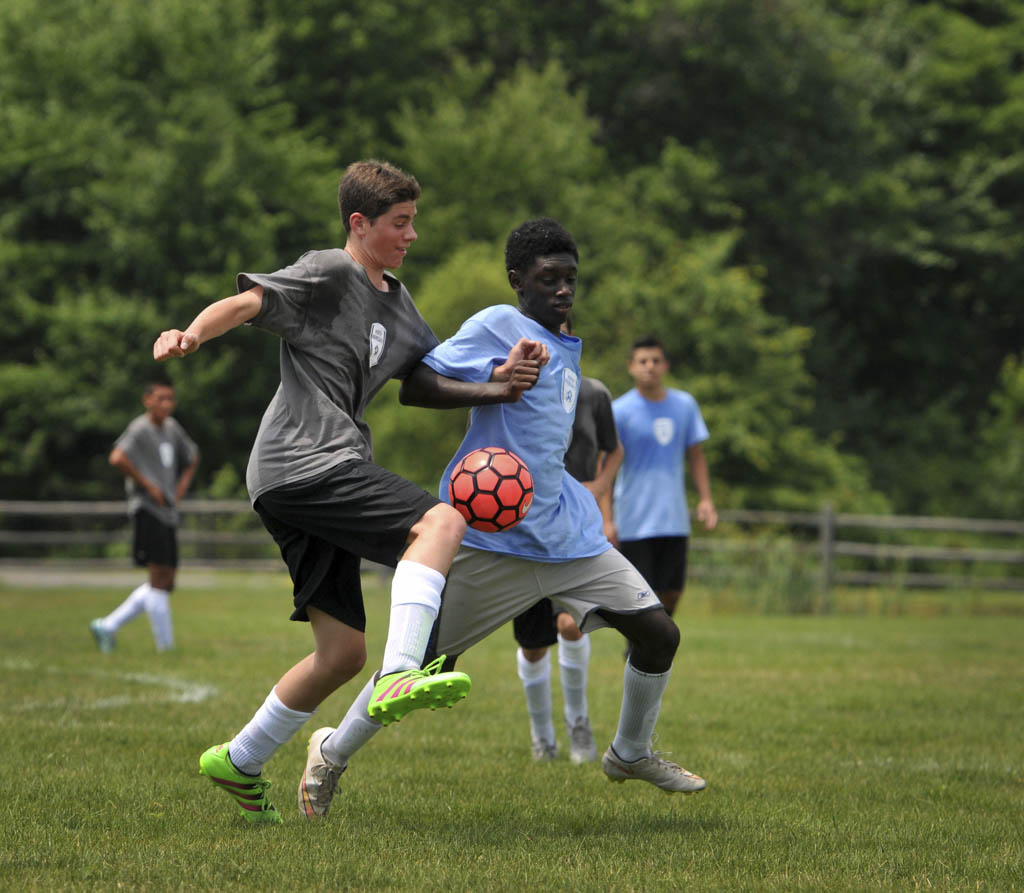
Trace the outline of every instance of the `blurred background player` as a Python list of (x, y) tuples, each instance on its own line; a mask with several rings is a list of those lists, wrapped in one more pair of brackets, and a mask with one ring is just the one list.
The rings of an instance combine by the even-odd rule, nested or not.
[(614, 485), (614, 533), (619, 549), (653, 586), (669, 614), (673, 615), (684, 587), (688, 541), (691, 529), (685, 486), (685, 466), (687, 462), (698, 493), (696, 515), (708, 531), (715, 529), (718, 517), (712, 498), (708, 468), (701, 444), (710, 437), (695, 397), (684, 391), (664, 386), (664, 378), (670, 368), (661, 342), (652, 335), (635, 340), (628, 368), (636, 386), (613, 402), (614, 416), (625, 455)]
[[(523, 687), (530, 724), (533, 759), (540, 761), (554, 760), (557, 754), (552, 708), (551, 665), (549, 647), (558, 643), (558, 661), (564, 704), (563, 712), (569, 744), (570, 762), (578, 764), (596, 759), (597, 752), (589, 717), (587, 686), (591, 645), (589, 635), (581, 632), (568, 612), (553, 607), (550, 599), (545, 598), (513, 620), (513, 631), (517, 645), (517, 671)], [(623, 455), (616, 431), (610, 391), (598, 379), (581, 376), (570, 443), (565, 455), (565, 469), (591, 492), (601, 508), (606, 531), (610, 530), (611, 501), (608, 496)], [(566, 334), (572, 335), (572, 316), (560, 329)]]
[(177, 528), (179, 521), (178, 507), (191, 483), (199, 460), (199, 449), (172, 415), (176, 405), (175, 389), (168, 381), (155, 381), (146, 385), (141, 399), (146, 412), (132, 420), (117, 440), (109, 456), (109, 463), (124, 474), (129, 511), (133, 524), (133, 560), (139, 566), (148, 568), (149, 579), (134, 589), (123, 602), (108, 615), (91, 621), (90, 628), (100, 652), (111, 652), (115, 647), (117, 630), (143, 612), (148, 614), (157, 651), (173, 648), (174, 639), (169, 597), (174, 588), (178, 561)]

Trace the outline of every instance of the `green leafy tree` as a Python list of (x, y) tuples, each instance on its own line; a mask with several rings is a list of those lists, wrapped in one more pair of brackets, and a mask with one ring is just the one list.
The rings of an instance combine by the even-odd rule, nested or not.
[(1020, 486), (1024, 477), (1024, 355), (1007, 358), (1001, 371), (999, 388), (993, 393), (988, 410), (983, 416), (979, 431), (972, 476), (973, 496), (971, 501), (980, 515), (1019, 520), (1024, 517), (1024, 489)]
[[(233, 275), (239, 269), (277, 268), (317, 243), (336, 242), (335, 175), (327, 151), (294, 128), (290, 107), (268, 78), (273, 59), (271, 33), (253, 26), (244, 0), (135, 4), (104, 0), (89, 5), (60, 0), (44, 6), (13, 0), (0, 9), (0, 129), (5, 149), (0, 155), (0, 269), (5, 283), (0, 328), (0, 403), (5, 415), (0, 441), (0, 485), (8, 495), (60, 496), (98, 492), (101, 460), (124, 422), (139, 410), (138, 394), (152, 372), (151, 344), (161, 329), (186, 325), (204, 304), (234, 291)], [(169, 367), (179, 389), (182, 416), (205, 452), (202, 471), (245, 459), (258, 415), (276, 384), (276, 343), (230, 335), (230, 342)]]

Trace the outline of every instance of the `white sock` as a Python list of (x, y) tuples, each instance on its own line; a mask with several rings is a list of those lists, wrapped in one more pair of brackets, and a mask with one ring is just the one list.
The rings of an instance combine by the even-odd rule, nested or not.
[(558, 638), (559, 647), (558, 660), (561, 683), (564, 699), (564, 715), (567, 726), (571, 729), (579, 720), (588, 718), (587, 684), (591, 645), (589, 635), (585, 634), (578, 640), (567, 640), (559, 633)]
[(543, 741), (548, 744), (555, 744), (555, 733), (552, 718), (552, 703), (550, 675), (551, 671), (550, 652), (546, 652), (540, 660), (532, 663), (526, 659), (520, 647), (517, 651), (517, 669), (519, 677), (522, 681), (531, 728), (531, 738), (533, 742)]
[(261, 773), (262, 767), (279, 747), (288, 741), (313, 714), (290, 709), (279, 700), (275, 689), (270, 692), (265, 701), (245, 727), (229, 743), (229, 756), (232, 763), (240, 772), (255, 776)]
[(417, 562), (403, 560), (398, 563), (393, 577), (391, 589), (391, 607), (388, 636), (380, 675), (421, 667), (431, 629), (439, 611), (445, 579), (443, 574)]
[(338, 767), (346, 766), (351, 756), (372, 738), (384, 726), (369, 716), (367, 710), (376, 679), (372, 677), (360, 692), (334, 732), (321, 743), (321, 754), (330, 762)]
[(121, 604), (100, 621), (104, 628), (111, 632), (115, 632), (122, 626), (146, 610), (146, 603), (149, 590), (149, 583), (145, 582), (134, 589)]
[(657, 720), (663, 694), (672, 669), (660, 674), (649, 674), (637, 670), (627, 661), (624, 673), (624, 691), (617, 732), (612, 744), (614, 750), (623, 761), (633, 761), (647, 756), (651, 753), (650, 742)]
[(157, 651), (161, 652), (172, 648), (174, 644), (173, 626), (171, 617), (169, 591), (150, 587), (145, 605), (145, 609), (148, 615)]

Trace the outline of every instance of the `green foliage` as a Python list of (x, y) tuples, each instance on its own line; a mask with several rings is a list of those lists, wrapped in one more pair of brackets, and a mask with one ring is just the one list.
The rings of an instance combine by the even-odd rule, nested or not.
[[(152, 366), (151, 345), (162, 328), (184, 327), (204, 304), (233, 291), (233, 273), (241, 268), (278, 267), (333, 231), (327, 153), (292, 127), (291, 110), (268, 80), (270, 36), (251, 27), (245, 2), (126, 4), (113, 0), (87, 5), (59, 2), (40, 8), (15, 0), (0, 11), (1, 132), (7, 135), (0, 171), (0, 274), (9, 286), (0, 316), (0, 403), (5, 413), (0, 437), (0, 472), (5, 494), (42, 497), (111, 495), (105, 456), (124, 423), (140, 410), (138, 396)], [(276, 344), (254, 353), (267, 361), (249, 366), (229, 346), (216, 357), (189, 364), (179, 383), (183, 421), (201, 444), (206, 462), (244, 461), (256, 420), (276, 382)], [(203, 387), (209, 415), (200, 420), (189, 379)]]
[(584, 96), (570, 92), (563, 67), (554, 61), (537, 71), (521, 64), (510, 76), (485, 94), (480, 74), (458, 63), (452, 76), (438, 85), (433, 102), (420, 108), (405, 102), (393, 122), (401, 146), (396, 155), (415, 174), (425, 188), (422, 200), (424, 237), (415, 249), (419, 263), (440, 264), (448, 253), (468, 241), (504, 240), (508, 232), (524, 219), (540, 216), (566, 217), (569, 183), (590, 181), (602, 172), (603, 156), (595, 141), (598, 123), (586, 115)]
[(973, 479), (976, 490), (975, 504), (980, 514), (999, 518), (1018, 519), (1024, 516), (1024, 488), (1020, 485), (1024, 477), (1024, 355), (1007, 358), (1002, 370), (999, 387), (992, 395), (989, 411), (983, 416), (978, 438)]
[[(335, 191), (339, 171), (354, 158), (384, 155), (414, 171), (424, 186), (417, 243), (401, 273), (439, 334), (447, 335), (474, 309), (510, 298), (501, 270), (501, 245), (509, 229), (528, 216), (560, 217), (577, 236), (585, 259), (576, 328), (585, 341), (584, 369), (622, 392), (627, 345), (639, 330), (658, 329), (671, 346), (674, 382), (698, 396), (713, 426), (709, 452), (718, 497), (730, 504), (816, 508), (824, 499), (847, 509), (1020, 515), (1003, 470), (1016, 467), (985, 431), (1005, 428), (1000, 371), (1023, 343), (1024, 74), (1019, 63), (1024, 14), (1016, 4), (863, 0), (578, 0), (527, 7), (504, 0), (482, 5), (394, 0), (349, 10), (323, 0), (184, 0), (9, 3), (0, 6), (0, 318), (0, 488), (6, 496), (111, 495), (105, 456), (149, 371), (149, 347), (160, 329), (185, 326), (205, 304), (233, 291), (236, 272), (280, 269), (304, 250), (339, 244)], [(239, 331), (169, 369), (181, 396), (179, 415), (203, 447), (199, 491), (226, 465), (240, 476), (261, 413), (277, 383), (276, 342), (263, 334)], [(463, 417), (400, 409), (390, 388), (371, 410), (381, 459), (432, 487)], [(408, 432), (431, 432), (427, 450), (410, 449)]]

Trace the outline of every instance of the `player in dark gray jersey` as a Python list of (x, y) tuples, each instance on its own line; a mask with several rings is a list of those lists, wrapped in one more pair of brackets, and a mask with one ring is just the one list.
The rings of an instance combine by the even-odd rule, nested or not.
[(466, 674), (440, 671), (440, 660), (420, 670), (447, 573), (466, 527), (460, 513), (417, 486), (373, 463), (370, 431), (362, 416), (368, 403), (390, 378), (415, 379), (449, 407), (516, 401), (537, 379), (548, 352), (539, 342), (520, 339), (487, 382), (474, 384), (445, 379), (419, 361), (438, 342), (401, 283), (386, 270), (398, 268), (417, 235), (413, 225), (420, 188), (414, 177), (384, 162), (364, 161), (349, 166), (339, 186), (339, 209), (347, 236), (345, 248), (308, 252), (288, 267), (271, 274), (241, 273), (237, 279), (238, 294), (207, 306), (185, 330), (164, 331), (153, 346), (156, 360), (186, 356), (211, 339), (245, 322), (280, 336), (281, 383), (262, 419), (247, 469), (247, 486), (255, 509), (279, 546), (294, 583), (294, 620), (310, 621), (316, 649), (284, 674), (252, 719), (230, 742), (210, 748), (200, 758), (201, 773), (230, 793), (250, 822), (281, 822), (280, 815), (267, 798), (262, 766), (305, 722), (324, 699), (361, 671), (365, 662), (365, 618), (360, 579), (361, 557), (394, 566), (389, 634), (368, 712), (383, 725), (400, 719), (413, 708), (451, 706), (470, 690)]
[(147, 568), (148, 580), (134, 589), (122, 603), (109, 614), (90, 623), (90, 629), (100, 652), (111, 652), (115, 648), (117, 631), (125, 624), (145, 612), (149, 619), (157, 652), (170, 649), (175, 645), (169, 597), (175, 585), (178, 562), (177, 528), (179, 521), (178, 506), (191, 484), (199, 459), (199, 449), (172, 415), (176, 405), (175, 390), (168, 380), (146, 384), (142, 400), (146, 412), (133, 420), (116, 440), (108, 461), (124, 475), (129, 514), (133, 524), (133, 559), (138, 566)]
[[(549, 648), (557, 643), (559, 671), (564, 704), (563, 714), (568, 740), (570, 761), (577, 765), (596, 759), (597, 751), (589, 718), (587, 683), (591, 648), (589, 635), (581, 632), (569, 612), (555, 608), (549, 599), (543, 599), (513, 620), (513, 633), (518, 646), (516, 654), (517, 673), (522, 683), (530, 725), (533, 759), (546, 762), (557, 758), (557, 747), (552, 711), (551, 663)], [(564, 459), (566, 471), (590, 489), (601, 507), (606, 528), (611, 520), (610, 490), (623, 456), (611, 407), (612, 396), (603, 382), (583, 375), (580, 382), (571, 439)], [(572, 335), (571, 317), (561, 329)]]

